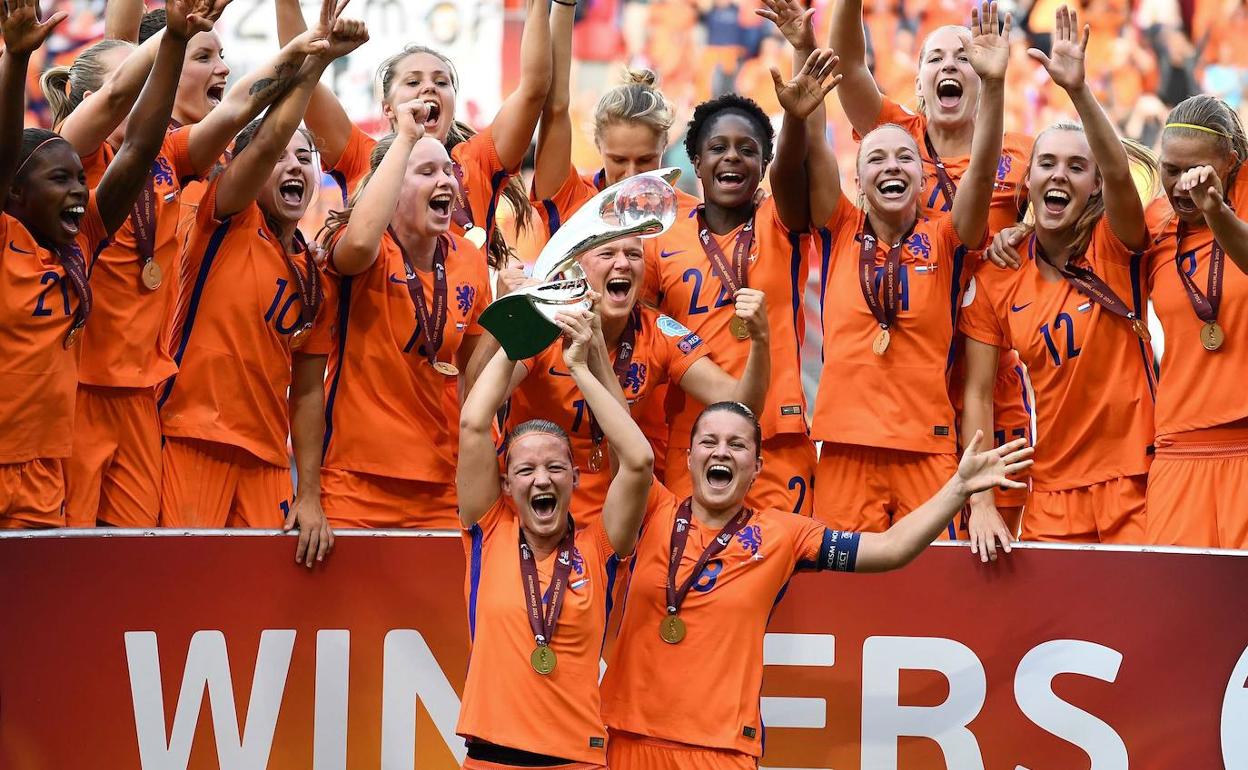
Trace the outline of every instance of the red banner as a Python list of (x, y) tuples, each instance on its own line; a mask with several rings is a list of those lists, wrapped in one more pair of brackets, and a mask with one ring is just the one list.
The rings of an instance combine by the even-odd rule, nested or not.
[[(310, 571), (293, 564), (293, 539), (249, 532), (211, 535), (0, 536), (0, 584), (5, 588), (0, 635), (0, 769), (106, 768), (259, 770), (265, 768), (436, 770), (456, 767), (464, 749), (454, 730), (468, 656), (463, 587), (464, 558), (458, 537), (345, 535), (327, 564)], [(1131, 549), (1020, 548), (997, 565), (980, 565), (961, 547), (932, 548), (906, 570), (886, 575), (805, 574), (794, 579), (768, 630), (763, 700), (768, 767), (882, 770), (897, 768), (1114, 770), (1248, 768), (1248, 554), (1151, 552)]]

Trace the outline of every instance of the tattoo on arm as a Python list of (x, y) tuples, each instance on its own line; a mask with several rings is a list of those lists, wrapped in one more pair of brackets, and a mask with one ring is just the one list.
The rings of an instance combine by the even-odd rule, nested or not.
[(249, 95), (256, 98), (265, 99), (271, 98), (285, 91), (294, 79), (291, 69), (297, 72), (298, 68), (292, 62), (281, 62), (275, 68), (275, 77), (258, 79), (249, 90)]

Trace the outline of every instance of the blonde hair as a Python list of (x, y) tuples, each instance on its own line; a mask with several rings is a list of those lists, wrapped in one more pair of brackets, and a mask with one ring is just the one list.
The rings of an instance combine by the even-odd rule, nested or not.
[[(920, 50), (917, 64), (920, 69), (922, 67), (923, 61), (926, 57), (928, 41), (935, 35), (940, 32), (947, 30), (953, 30), (959, 33), (963, 33), (970, 37), (970, 31), (968, 27), (957, 25), (944, 25), (932, 31), (925, 37)], [(917, 97), (916, 107), (918, 114), (926, 116), (926, 101), (924, 95), (920, 93), (915, 96)]]
[(1225, 190), (1229, 192), (1234, 176), (1248, 157), (1248, 137), (1237, 113), (1222, 99), (1206, 94), (1200, 94), (1184, 100), (1169, 113), (1164, 131), (1168, 133), (1173, 132), (1181, 136), (1198, 137), (1213, 143), (1217, 151), (1229, 157), (1234, 154), (1236, 159), (1228, 179), (1223, 181)]
[[(1138, 190), (1146, 201), (1156, 196), (1159, 185), (1159, 164), (1156, 155), (1145, 146), (1131, 139), (1120, 137), (1120, 141), (1127, 155), (1136, 183), (1144, 182), (1144, 189)], [(1105, 212), (1103, 190), (1092, 195), (1073, 226), (1075, 234), (1070, 254), (1081, 255), (1086, 251), (1096, 227)], [(1064, 131), (1086, 134), (1082, 124), (1070, 121), (1061, 121), (1043, 130), (1036, 137), (1028, 160), (1026, 176), (1015, 197), (1029, 194), (1031, 168), (1034, 161), (1036, 147), (1043, 136), (1052, 131)], [(1034, 207), (1030, 207), (1024, 223), (1034, 227)], [(1096, 166), (1096, 178), (1101, 179), (1099, 162)]]
[(135, 48), (132, 44), (124, 40), (105, 39), (87, 48), (79, 54), (71, 65), (50, 68), (42, 75), (40, 82), (45, 98), (51, 109), (53, 126), (58, 128), (63, 122), (83, 100), (88, 92), (99, 91), (109, 73), (105, 71), (101, 55), (117, 48)]
[(657, 86), (657, 75), (652, 71), (645, 69), (638, 70), (626, 69), (623, 83), (611, 89), (602, 96), (595, 107), (593, 122), (593, 135), (596, 143), (600, 142), (604, 131), (611, 126), (623, 123), (634, 123), (646, 126), (662, 139), (664, 149), (668, 142), (668, 133), (674, 122), (675, 117), (672, 108)]

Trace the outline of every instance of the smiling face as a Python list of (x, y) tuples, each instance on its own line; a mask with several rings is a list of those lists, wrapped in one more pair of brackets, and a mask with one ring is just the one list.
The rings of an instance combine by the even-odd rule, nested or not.
[(417, 142), (410, 155), (396, 211), (396, 217), (400, 218), (419, 235), (429, 237), (447, 232), (450, 227), (452, 206), (457, 184), (451, 159), (444, 146), (439, 140), (427, 135)]
[(759, 187), (764, 169), (764, 145), (753, 124), (739, 113), (725, 112), (714, 117), (705, 128), (698, 153), (693, 160), (695, 172), (701, 181), (705, 197), (707, 202), (726, 209), (740, 208), (751, 203), (754, 194)]
[(762, 464), (756, 439), (756, 425), (744, 416), (725, 410), (703, 412), (694, 428), (688, 461), (693, 487), (693, 498), (707, 510), (718, 512), (730, 510), (741, 505)]
[(1082, 131), (1057, 128), (1044, 131), (1035, 142), (1026, 180), (1030, 205), (1035, 214), (1036, 227), (1053, 232), (1062, 231), (1073, 226), (1087, 207), (1089, 200), (1101, 191), (1101, 180), (1086, 137)]
[(598, 304), (599, 313), (605, 319), (626, 317), (630, 314), (636, 302), (643, 278), (644, 266), (644, 254), (641, 238), (626, 238), (593, 249), (578, 258), (591, 288), (602, 296)]
[(298, 222), (306, 212), (315, 195), (315, 187), (319, 174), (313, 145), (307, 134), (297, 130), (282, 153), (257, 197), (257, 202), (265, 214), (282, 223)]
[(411, 100), (421, 100), (429, 106), (429, 112), (424, 125), (426, 136), (433, 136), (440, 142), (445, 142), (454, 121), (456, 92), (451, 66), (438, 56), (424, 51), (407, 55), (395, 63), (382, 107), (383, 113), (393, 127), (396, 106)]
[(916, 83), (916, 92), (923, 101), (926, 115), (930, 121), (944, 127), (970, 126), (973, 122), (979, 95), (980, 81), (966, 54), (965, 47), (970, 39), (969, 29), (960, 27), (946, 26), (933, 31), (926, 39), (921, 56)]
[(224, 62), (222, 44), (215, 31), (199, 32), (191, 38), (186, 50), (183, 67), (176, 94), (173, 116), (182, 125), (192, 125), (201, 121), (223, 98), (230, 69)]
[(61, 246), (73, 242), (77, 236), (89, 197), (85, 173), (79, 157), (68, 142), (57, 140), (46, 145), (32, 155), (24, 168), (22, 177), (14, 183), (5, 210), (18, 219), (40, 243), (46, 246)]
[(917, 212), (919, 198), (924, 188), (924, 174), (918, 147), (912, 136), (898, 126), (884, 126), (869, 133), (860, 144), (858, 165), (859, 187), (867, 202), (869, 210), (877, 214), (901, 216)]
[(1187, 132), (1167, 130), (1162, 138), (1160, 158), (1161, 181), (1166, 194), (1175, 213), (1181, 221), (1190, 224), (1204, 224), (1203, 216), (1188, 193), (1175, 191), (1176, 186), (1184, 172), (1192, 168), (1209, 165), (1216, 171), (1224, 186), (1232, 169), (1239, 160), (1234, 151), (1228, 153), (1219, 146), (1218, 138), (1213, 136), (1195, 136)]
[(644, 172), (656, 170), (660, 167), (666, 143), (666, 136), (658, 133), (648, 125), (638, 122), (621, 121), (611, 124), (602, 130), (597, 140), (597, 147), (602, 157), (607, 186)]
[(544, 432), (529, 432), (512, 438), (508, 447), (506, 473), (503, 479), (503, 493), (511, 497), (519, 514), (521, 525), (526, 532), (541, 538), (558, 537), (566, 526), (571, 497), (578, 480), (578, 474), (573, 463), (569, 444), (565, 438)]

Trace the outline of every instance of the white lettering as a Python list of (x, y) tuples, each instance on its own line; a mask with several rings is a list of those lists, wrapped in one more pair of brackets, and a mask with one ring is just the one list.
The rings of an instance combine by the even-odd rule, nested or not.
[(1248, 647), (1242, 654), (1229, 679), (1222, 706), (1221, 721), (1221, 741), (1224, 768), (1241, 768), (1248, 767)]
[(347, 744), (350, 630), (320, 630), (317, 634), (315, 685), (313, 770), (347, 770)]
[(458, 763), (462, 764), (466, 756), (463, 740), (457, 737), (455, 731), (460, 704), (459, 700), (422, 636), (415, 630), (397, 629), (387, 633), (384, 643), (383, 661), (384, 669), (382, 706), (381, 770), (411, 770), (415, 765), (416, 700), (423, 702), (435, 725)]

